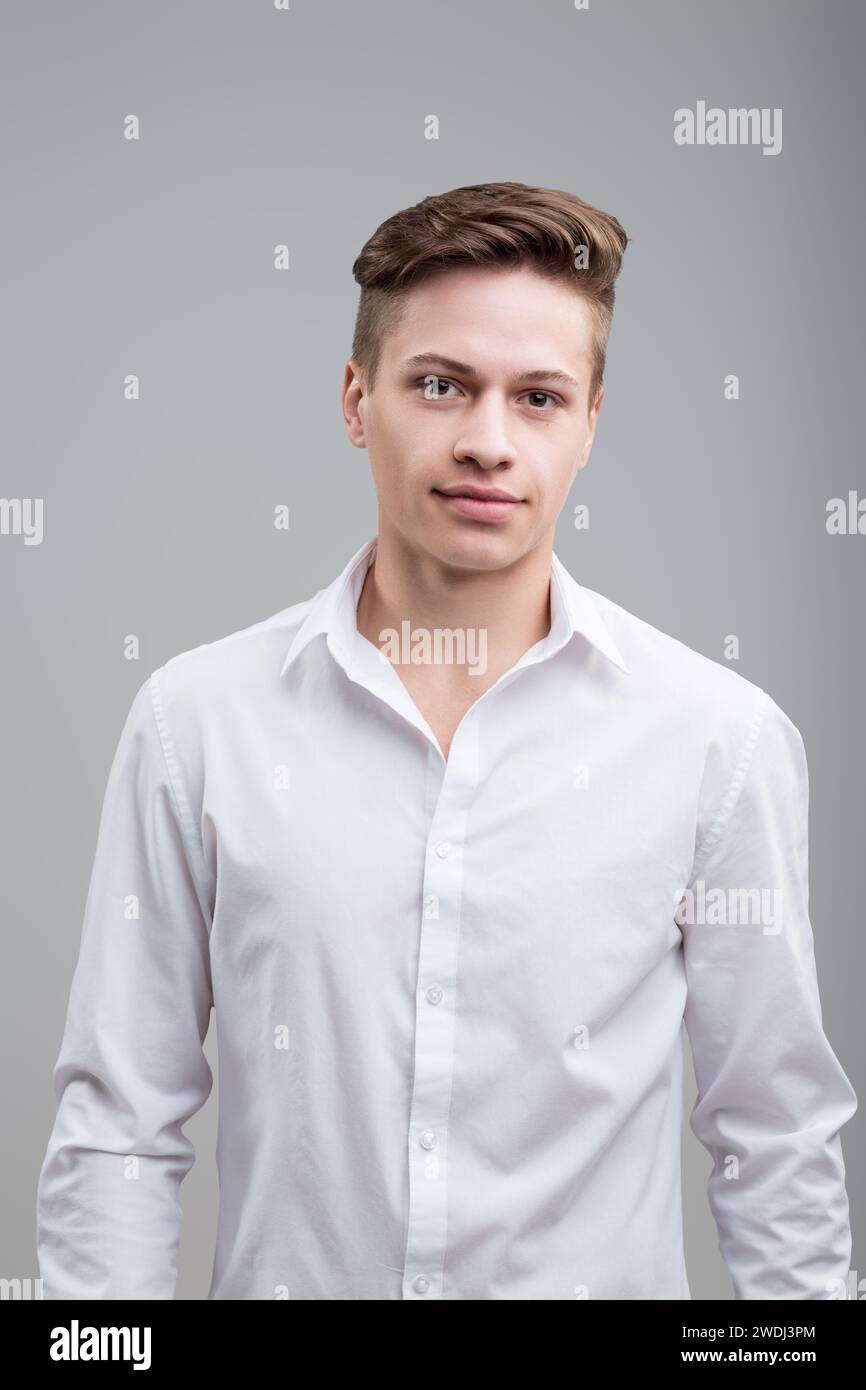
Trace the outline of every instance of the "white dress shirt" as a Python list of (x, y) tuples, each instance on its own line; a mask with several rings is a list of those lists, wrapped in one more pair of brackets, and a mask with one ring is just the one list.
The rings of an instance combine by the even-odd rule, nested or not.
[(713, 1159), (707, 1192), (737, 1299), (828, 1299), (849, 1274), (850, 1228), (839, 1132), (858, 1100), (823, 1031), (807, 900), (807, 766), (799, 731), (765, 691), (577, 583), (554, 553), (551, 569), (551, 630), (471, 705), (455, 732), (448, 759), (394, 668), (356, 628), (356, 606), (376, 537), (314, 598), (170, 660), (140, 685), (111, 766), (55, 1084), (58, 1109), (38, 1183), (38, 1251), (46, 1298), (169, 1299), (175, 1296), (180, 1184), (195, 1158), (182, 1124), (206, 1101), (214, 1078), (201, 1048), (214, 1007), (219, 1055), (219, 1223), (210, 1299), (690, 1299), (682, 1242), (681, 1168), (683, 1019), (691, 1041), (699, 1092), (689, 1123)]

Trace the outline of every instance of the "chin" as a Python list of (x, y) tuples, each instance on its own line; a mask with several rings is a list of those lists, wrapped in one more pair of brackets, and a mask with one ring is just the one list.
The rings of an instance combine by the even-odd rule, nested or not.
[(461, 535), (457, 527), (447, 533), (425, 538), (425, 548), (443, 563), (462, 569), (493, 570), (503, 568), (514, 561), (524, 551), (514, 536), (508, 536), (491, 528), (489, 532), (482, 532), (480, 526), (471, 530), (467, 526)]

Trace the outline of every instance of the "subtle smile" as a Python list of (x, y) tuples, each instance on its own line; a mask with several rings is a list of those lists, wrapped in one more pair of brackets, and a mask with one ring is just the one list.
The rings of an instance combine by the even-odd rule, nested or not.
[(499, 522), (507, 520), (522, 503), (521, 499), (499, 489), (485, 489), (466, 485), (445, 490), (433, 489), (434, 494), (439, 496), (453, 510), (471, 519), (490, 522)]

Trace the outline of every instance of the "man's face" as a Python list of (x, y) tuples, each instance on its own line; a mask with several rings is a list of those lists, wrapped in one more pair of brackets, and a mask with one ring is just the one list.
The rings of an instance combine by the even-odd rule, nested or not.
[[(408, 296), (399, 327), (384, 338), (375, 388), (369, 393), (353, 360), (346, 366), (344, 410), (350, 440), (368, 451), (379, 501), (380, 525), (396, 532), (410, 550), (422, 551), (459, 568), (496, 569), (512, 563), (550, 536), (576, 474), (588, 461), (603, 390), (588, 411), (588, 389), (592, 369), (590, 317), (584, 300), (574, 292), (527, 269), (461, 267), (420, 283)], [(515, 501), (477, 504), (442, 494), (462, 489), (499, 490)]]

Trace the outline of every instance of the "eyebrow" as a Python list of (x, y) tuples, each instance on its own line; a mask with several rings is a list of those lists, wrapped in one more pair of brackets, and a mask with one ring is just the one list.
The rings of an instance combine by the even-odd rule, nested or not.
[[(439, 354), (427, 352), (415, 355), (405, 360), (402, 366), (407, 369), (416, 369), (427, 366), (441, 366), (446, 369), (474, 380), (480, 375), (472, 366)], [(573, 377), (560, 369), (534, 369), (526, 371), (519, 371), (513, 374), (513, 381), (536, 382), (541, 381), (554, 382), (579, 388), (579, 382)]]

